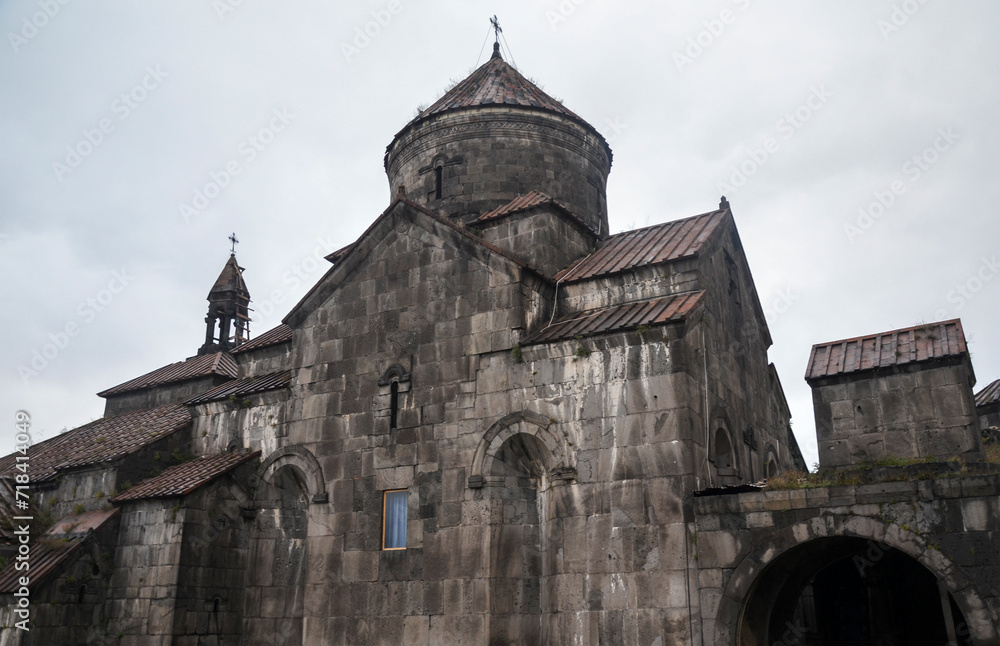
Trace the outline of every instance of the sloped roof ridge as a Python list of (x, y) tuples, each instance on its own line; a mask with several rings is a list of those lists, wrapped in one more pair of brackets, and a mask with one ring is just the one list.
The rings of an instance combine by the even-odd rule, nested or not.
[(1000, 378), (992, 382), (975, 395), (975, 402), (977, 407), (1000, 402)]
[(667, 263), (678, 259), (697, 255), (729, 212), (728, 207), (692, 216), (618, 233), (604, 239), (592, 253), (580, 259), (556, 275), (557, 282), (570, 282), (623, 272), (643, 266)]
[(179, 362), (172, 363), (97, 393), (101, 397), (121, 394), (212, 375), (218, 375), (234, 378), (238, 377), (238, 367), (235, 361), (228, 353), (222, 351), (211, 354), (197, 355)]
[(262, 455), (259, 451), (244, 451), (203, 456), (168, 468), (158, 475), (146, 479), (111, 499), (111, 502), (119, 503), (126, 501), (153, 498), (185, 496), (239, 466)]
[(600, 235), (580, 217), (561, 202), (538, 190), (532, 190), (525, 194), (516, 197), (506, 204), (500, 206), (480, 216), (476, 222), (488, 222), (506, 216), (528, 211), (534, 208), (549, 204), (555, 206), (557, 211), (565, 216), (592, 236), (599, 239)]
[(284, 323), (281, 323), (273, 328), (234, 348), (229, 351), (230, 354), (238, 354), (277, 345), (288, 342), (292, 340), (292, 328)]
[(966, 341), (960, 319), (953, 319), (817, 344), (812, 347), (805, 377), (806, 381), (820, 378), (959, 356), (967, 355)]

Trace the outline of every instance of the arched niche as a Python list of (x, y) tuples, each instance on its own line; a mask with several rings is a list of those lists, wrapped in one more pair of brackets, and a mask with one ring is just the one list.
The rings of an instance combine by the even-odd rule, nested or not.
[(291, 446), (277, 449), (262, 462), (255, 474), (255, 484), (275, 481), (275, 474), (281, 470), (287, 467), (299, 482), (306, 493), (308, 501), (312, 503), (326, 503), (328, 499), (321, 467), (313, 454), (307, 449), (297, 446)]
[(486, 431), (477, 448), (467, 483), (471, 489), (486, 486), (500, 486), (519, 470), (524, 474), (555, 484), (571, 482), (575, 476), (575, 469), (571, 463), (568, 448), (565, 443), (548, 429), (554, 420), (529, 411), (522, 411), (505, 416), (496, 422)]

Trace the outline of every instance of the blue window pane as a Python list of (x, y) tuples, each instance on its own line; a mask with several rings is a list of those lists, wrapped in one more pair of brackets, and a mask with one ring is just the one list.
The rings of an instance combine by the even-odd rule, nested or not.
[(405, 548), (406, 544), (407, 500), (407, 491), (387, 491), (384, 497), (384, 532), (383, 549), (396, 549)]

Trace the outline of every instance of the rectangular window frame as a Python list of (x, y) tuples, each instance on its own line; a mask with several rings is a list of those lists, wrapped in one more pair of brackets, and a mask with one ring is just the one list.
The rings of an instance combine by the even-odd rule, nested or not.
[[(407, 549), (406, 544), (407, 539), (408, 501), (408, 489), (395, 489), (383, 491), (382, 534), (382, 551), (397, 551)], [(402, 537), (402, 546), (387, 546), (387, 537), (390, 527), (390, 520), (388, 516), (389, 508), (390, 494), (404, 494), (404, 504), (402, 509), (403, 517), (401, 521)], [(400, 522), (397, 518), (396, 522)]]

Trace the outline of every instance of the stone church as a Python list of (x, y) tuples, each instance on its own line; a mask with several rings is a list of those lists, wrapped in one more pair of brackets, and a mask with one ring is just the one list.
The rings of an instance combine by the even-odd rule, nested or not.
[(1000, 479), (982, 437), (996, 421), (1000, 383), (978, 394), (960, 320), (815, 345), (807, 374), (815, 399), (822, 468), (840, 479), (784, 488), (755, 484), (805, 470), (778, 375), (766, 356), (771, 340), (730, 205), (640, 229), (610, 235), (605, 190), (613, 153), (597, 129), (523, 77), (495, 48), (492, 58), (398, 131), (385, 151), (390, 203), (354, 243), (329, 255), (330, 269), (275, 328), (250, 338), (251, 295), (234, 254), (210, 289), (205, 338), (195, 355), (103, 391), (105, 417), (30, 447), (30, 555), (15, 502), (18, 453), (0, 459), (0, 529), (5, 568), (0, 574), (0, 645), (522, 645), (748, 646), (808, 644), (999, 644), (1000, 621)]

